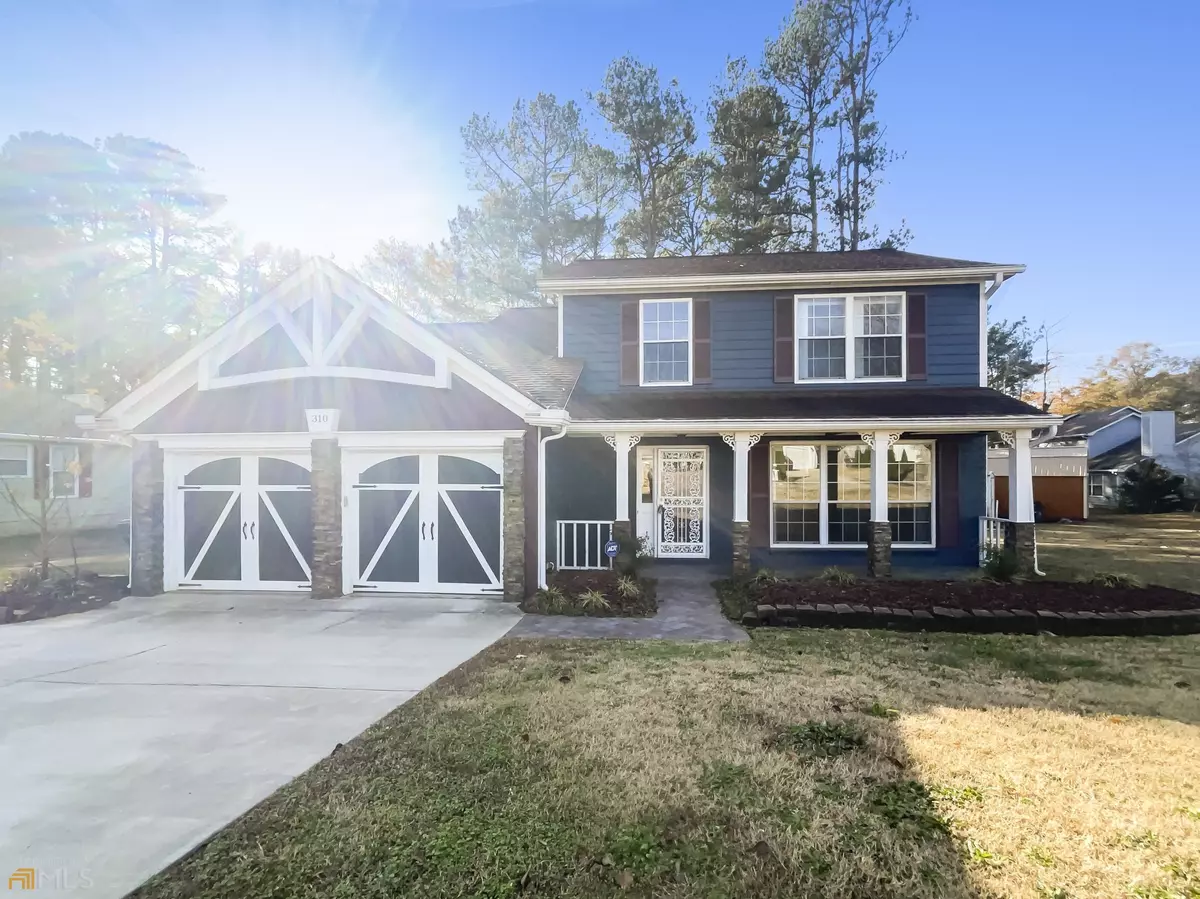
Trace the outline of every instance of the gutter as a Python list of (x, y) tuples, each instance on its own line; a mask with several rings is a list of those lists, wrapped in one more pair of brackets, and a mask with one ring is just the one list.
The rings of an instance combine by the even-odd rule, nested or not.
[(539, 589), (547, 588), (546, 531), (547, 516), (546, 501), (546, 445), (550, 442), (567, 436), (567, 423), (569, 419), (564, 412), (563, 421), (558, 425), (559, 431), (541, 438), (539, 426), (538, 457), (537, 461), (538, 475), (538, 508), (537, 525), (538, 547), (537, 551), (538, 571), (537, 579)]
[(890, 286), (942, 283), (963, 283), (992, 280), (998, 285), (1006, 278), (1025, 272), (1025, 265), (1013, 264), (933, 269), (916, 269), (879, 271), (762, 273), (624, 277), (555, 277), (538, 279), (537, 286), (542, 292), (564, 294), (637, 293), (651, 291), (708, 291), (746, 289), (879, 285)]
[(913, 431), (952, 433), (967, 431), (1038, 429), (1060, 423), (1063, 417), (1040, 414), (1032, 416), (936, 418), (792, 419), (765, 420), (761, 419), (727, 419), (685, 420), (654, 419), (648, 420), (591, 420), (570, 422), (570, 427), (574, 433), (611, 433), (618, 430), (650, 434), (674, 434), (703, 431), (748, 431), (764, 434), (786, 434), (869, 431), (889, 429), (906, 432)]

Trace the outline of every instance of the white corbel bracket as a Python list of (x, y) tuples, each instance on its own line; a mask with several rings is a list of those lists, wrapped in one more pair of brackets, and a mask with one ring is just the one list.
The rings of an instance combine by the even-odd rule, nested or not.
[(621, 452), (627, 452), (640, 442), (641, 438), (641, 434), (622, 434), (608, 434), (604, 435), (604, 440), (614, 451)]
[[(874, 446), (875, 436), (873, 432), (864, 432), (860, 434), (860, 439), (869, 446)], [(887, 433), (887, 445), (890, 449), (901, 437), (902, 433)]]
[(745, 437), (747, 449), (752, 448), (760, 442), (763, 434), (757, 433), (744, 434), (736, 433), (722, 433), (721, 436), (723, 441), (732, 448), (736, 449), (739, 436)]

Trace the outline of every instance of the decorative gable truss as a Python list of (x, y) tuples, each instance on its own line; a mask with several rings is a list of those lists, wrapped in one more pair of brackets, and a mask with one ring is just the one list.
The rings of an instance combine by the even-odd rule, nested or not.
[(450, 387), (450, 354), (445, 344), (389, 307), (379, 309), (379, 300), (350, 278), (339, 278), (336, 288), (325, 271), (288, 292), (277, 295), (200, 359), (197, 388), (207, 390), (302, 377), (355, 378), (439, 388)]
[(470, 359), (376, 294), (372, 289), (327, 260), (317, 258), (305, 264), (272, 291), (174, 361), (95, 420), (96, 430), (118, 432), (130, 431), (188, 389), (214, 390), (248, 384), (302, 378), (355, 378), (445, 389), (451, 387), (451, 376), (459, 377), (514, 413), (527, 417), (543, 411), (540, 405)]

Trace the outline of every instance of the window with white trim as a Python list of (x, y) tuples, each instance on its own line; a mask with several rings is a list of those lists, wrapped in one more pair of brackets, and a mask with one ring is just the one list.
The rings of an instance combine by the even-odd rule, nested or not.
[(1110, 492), (1115, 489), (1116, 481), (1116, 477), (1112, 473), (1106, 472), (1094, 472), (1089, 475), (1089, 496), (1093, 498), (1107, 498)]
[(677, 300), (641, 300), (640, 305), (640, 381), (641, 385), (679, 386), (690, 385), (692, 381), (692, 360), (691, 345), (692, 311), (690, 299)]
[(33, 448), (31, 444), (9, 443), (0, 443), (0, 478), (29, 478), (32, 473), (32, 458)]
[(49, 450), (51, 495), (55, 497), (77, 497), (79, 493), (79, 477), (80, 469), (78, 445), (52, 445)]
[(822, 297), (796, 296), (796, 381), (853, 380), (902, 380), (905, 375), (905, 294), (866, 294)]
[[(865, 444), (831, 444), (771, 443), (771, 545), (777, 547), (800, 546), (866, 546), (870, 520), (870, 491), (871, 447)], [(897, 443), (888, 449), (888, 515), (894, 546), (933, 546), (933, 474), (933, 443)]]

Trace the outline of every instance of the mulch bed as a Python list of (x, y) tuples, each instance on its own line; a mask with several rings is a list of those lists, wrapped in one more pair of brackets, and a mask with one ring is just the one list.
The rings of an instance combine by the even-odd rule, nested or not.
[(0, 591), (0, 625), (53, 617), (85, 611), (106, 606), (128, 594), (127, 576), (104, 576), (82, 572), (78, 580), (68, 577), (51, 578), (43, 582), (32, 575), (20, 576)]
[[(611, 570), (572, 570), (555, 572), (548, 579), (550, 586), (560, 591), (562, 598), (557, 605), (548, 603), (541, 591), (522, 602), (521, 607), (526, 613), (541, 614), (574, 615), (593, 617), (652, 617), (657, 611), (655, 583), (652, 579), (637, 578), (640, 594), (632, 597), (623, 596), (618, 589), (619, 574)], [(595, 590), (604, 595), (608, 605), (603, 607), (584, 607), (577, 598), (588, 590)]]
[(1054, 633), (1066, 636), (1200, 633), (1200, 595), (1163, 587), (1104, 586), (1095, 584), (1048, 581), (1005, 583), (986, 581), (900, 581), (866, 580), (841, 585), (820, 580), (792, 580), (775, 584), (730, 580), (717, 583), (726, 615), (748, 627), (851, 627), (905, 630), (995, 633)]
[(1200, 610), (1200, 595), (1163, 587), (1108, 587), (1083, 583), (1048, 581), (1016, 583), (999, 583), (987, 581), (887, 581), (865, 580), (847, 585), (830, 584), (819, 581), (805, 581), (766, 585), (756, 591), (759, 602), (772, 604), (819, 603), (882, 606), (912, 610), (942, 607), (970, 610), (1022, 609), (1060, 612), (1131, 612), (1151, 610)]

